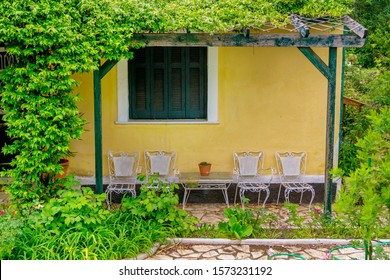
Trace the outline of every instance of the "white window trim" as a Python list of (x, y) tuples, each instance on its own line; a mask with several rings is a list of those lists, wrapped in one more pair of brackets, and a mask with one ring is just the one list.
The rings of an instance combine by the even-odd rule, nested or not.
[(218, 124), (218, 48), (214, 47), (208, 47), (208, 83), (207, 93), (208, 97), (207, 104), (207, 120), (193, 120), (189, 119), (169, 120), (133, 120), (129, 119), (129, 92), (128, 69), (127, 60), (122, 60), (117, 63), (117, 104), (118, 112), (116, 124), (188, 124)]

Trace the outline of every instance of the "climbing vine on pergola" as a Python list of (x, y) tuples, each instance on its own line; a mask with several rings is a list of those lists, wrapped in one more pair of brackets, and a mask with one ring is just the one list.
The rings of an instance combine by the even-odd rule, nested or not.
[[(71, 75), (95, 70), (95, 77), (99, 80), (119, 59), (132, 58), (131, 49), (138, 48), (151, 43), (152, 39), (138, 36), (135, 41), (134, 34), (138, 34), (180, 32), (184, 34), (201, 33), (213, 36), (226, 32), (244, 32), (241, 42), (250, 41), (252, 37), (244, 31), (270, 24), (281, 28), (292, 23), (304, 37), (306, 24), (301, 17), (313, 17), (326, 15), (332, 19), (347, 13), (351, 0), (302, 0), (298, 1), (284, 0), (152, 0), (145, 1), (136, 0), (2, 0), (0, 7), (0, 46), (5, 47), (6, 51), (18, 59), (15, 63), (0, 73), (1, 106), (6, 112), (5, 118), (8, 134), (14, 142), (3, 149), (3, 153), (15, 155), (11, 164), (12, 168), (3, 174), (13, 178), (12, 183), (8, 188), (14, 202), (29, 207), (56, 195), (58, 183), (53, 175), (53, 180), (42, 180), (42, 174), (56, 174), (60, 172), (59, 160), (70, 153), (69, 144), (72, 139), (78, 139), (82, 134), (84, 121), (77, 108), (78, 94), (73, 92), (77, 84)], [(304, 48), (303, 53), (314, 59), (325, 76), (329, 72), (313, 53)], [(108, 61), (110, 67), (101, 68), (101, 61)], [(98, 181), (101, 174), (97, 174), (97, 185), (102, 183)], [(290, 17), (293, 13), (299, 17)]]

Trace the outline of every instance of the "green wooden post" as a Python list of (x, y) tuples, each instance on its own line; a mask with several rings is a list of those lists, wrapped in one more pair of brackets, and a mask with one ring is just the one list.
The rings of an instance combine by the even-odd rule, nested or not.
[(325, 203), (324, 212), (326, 216), (331, 216), (332, 210), (333, 181), (330, 172), (333, 168), (334, 152), (334, 147), (335, 111), (336, 89), (336, 80), (337, 58), (337, 48), (333, 47), (329, 47), (329, 70), (328, 87), (327, 108), (327, 112), (326, 151), (326, 157), (325, 180)]
[(329, 61), (327, 66), (318, 55), (310, 48), (303, 48), (299, 47), (299, 49), (313, 64), (328, 80), (327, 107), (327, 117), (326, 140), (326, 148), (325, 171), (325, 181), (324, 187), (325, 191), (324, 206), (324, 215), (331, 217), (332, 208), (332, 193), (333, 181), (330, 175), (330, 171), (333, 169), (334, 149), (335, 108), (336, 86), (336, 78), (337, 56), (337, 47), (329, 47)]
[(95, 171), (96, 185), (95, 192), (99, 194), (103, 192), (103, 170), (102, 163), (103, 159), (102, 144), (102, 119), (101, 96), (101, 79), (116, 65), (118, 61), (114, 60), (109, 60), (99, 67), (99, 69), (94, 71), (94, 125), (95, 147)]
[[(341, 78), (341, 86), (340, 103), (340, 107), (339, 114), (340, 112), (339, 123), (339, 136), (338, 151), (339, 153), (342, 144), (343, 136), (343, 128), (344, 108), (343, 100), (344, 96), (345, 73), (345, 65), (346, 53), (346, 49), (344, 46), (342, 49), (342, 59)], [(344, 25), (344, 34), (346, 34), (347, 33), (346, 28)], [(337, 159), (337, 164), (339, 164), (339, 159)]]
[(96, 183), (95, 192), (99, 194), (103, 192), (103, 181), (102, 158), (102, 126), (101, 119), (102, 121), (101, 102), (101, 77), (100, 70), (95, 70), (93, 75), (94, 79), (94, 127), (95, 149), (95, 177)]

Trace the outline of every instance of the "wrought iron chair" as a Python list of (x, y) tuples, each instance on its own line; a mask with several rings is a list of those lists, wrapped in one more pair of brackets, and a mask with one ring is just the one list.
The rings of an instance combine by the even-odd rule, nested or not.
[[(235, 195), (234, 203), (236, 203), (237, 193), (239, 189), (239, 195), (242, 206), (244, 209), (244, 193), (247, 191), (254, 192), (258, 192), (258, 205), (260, 202), (260, 196), (262, 191), (266, 192), (266, 196), (263, 202), (263, 208), (270, 194), (270, 183), (275, 172), (273, 168), (263, 168), (264, 159), (263, 152), (246, 151), (244, 152), (233, 152), (234, 168), (233, 172), (235, 177), (237, 181), (237, 185)], [(267, 177), (264, 176), (262, 172), (266, 170), (271, 171), (271, 176)]]
[[(175, 168), (176, 157), (176, 153), (173, 151), (168, 151), (161, 150), (157, 151), (145, 151), (144, 157), (145, 161), (145, 166), (147, 181), (151, 175), (165, 183), (169, 184), (173, 182), (178, 182), (178, 169)], [(156, 187), (156, 185), (154, 184), (149, 187)]]
[(302, 181), (306, 171), (306, 162), (307, 156), (305, 152), (275, 152), (277, 168), (280, 179), (280, 183), (277, 201), (278, 205), (282, 186), (285, 188), (284, 194), (285, 196), (285, 201), (289, 202), (289, 196), (292, 191), (299, 193), (301, 193), (300, 202), (301, 205), (302, 201), (303, 193), (307, 191), (311, 192), (311, 199), (309, 205), (309, 210), (312, 203), (315, 195), (315, 191), (312, 185), (311, 185)]
[(140, 157), (138, 152), (111, 151), (109, 151), (108, 155), (109, 184), (106, 190), (107, 198), (107, 204), (109, 209), (112, 198), (112, 193), (120, 194), (127, 193), (131, 194), (134, 198), (136, 195), (136, 184), (140, 182), (137, 181), (137, 176), (141, 171), (141, 167), (139, 164), (139, 159)]

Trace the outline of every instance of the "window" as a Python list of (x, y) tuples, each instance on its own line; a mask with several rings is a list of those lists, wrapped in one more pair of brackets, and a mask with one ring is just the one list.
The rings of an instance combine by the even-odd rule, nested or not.
[(207, 119), (207, 48), (195, 47), (150, 47), (141, 49), (135, 51), (134, 59), (128, 61), (129, 87), (129, 119)]

